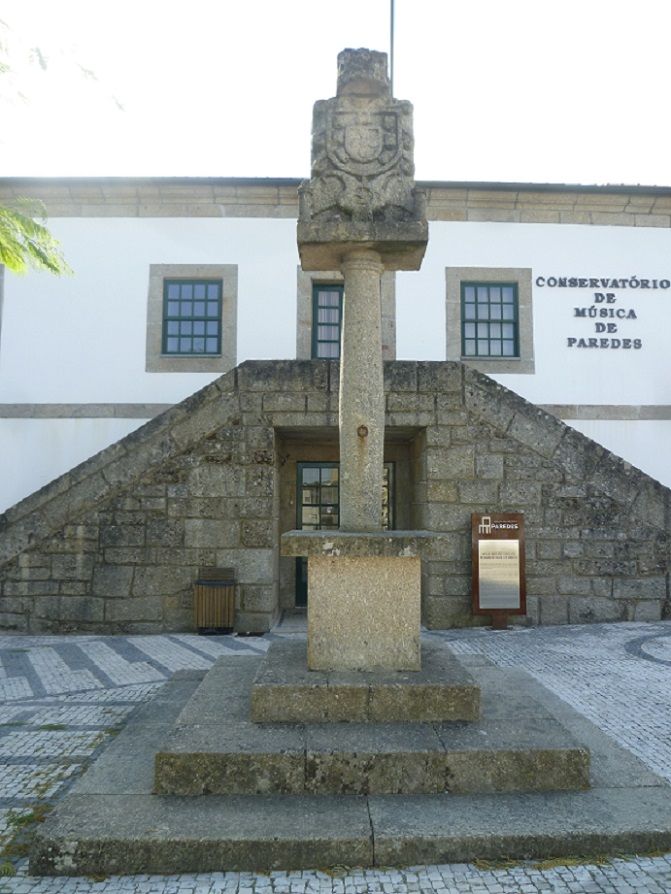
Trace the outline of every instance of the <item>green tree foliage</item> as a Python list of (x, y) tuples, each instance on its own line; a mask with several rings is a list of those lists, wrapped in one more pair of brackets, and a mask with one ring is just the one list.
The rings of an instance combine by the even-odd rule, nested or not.
[[(30, 268), (60, 274), (72, 272), (64, 259), (57, 241), (47, 229), (45, 208), (41, 203), (20, 198), (13, 207), (0, 205), (0, 264), (17, 273), (24, 273)], [(3, 79), (1, 95), (3, 99), (14, 95), (21, 101), (27, 101), (14, 82), (14, 73), (10, 58), (9, 46), (11, 30), (5, 21), (0, 20), (0, 75)], [(40, 49), (32, 47), (30, 53), (31, 62), (38, 64), (42, 70), (46, 69), (46, 60)]]
[(22, 200), (18, 208), (11, 208), (0, 205), (0, 264), (17, 273), (24, 273), (30, 268), (48, 271), (57, 274), (70, 273), (71, 270), (62, 255), (59, 244), (46, 227), (44, 209), (41, 204)]

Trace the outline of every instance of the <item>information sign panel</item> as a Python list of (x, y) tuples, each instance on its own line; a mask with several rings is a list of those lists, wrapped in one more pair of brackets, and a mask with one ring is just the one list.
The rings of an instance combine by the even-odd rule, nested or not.
[(472, 590), (473, 612), (477, 614), (488, 614), (495, 617), (505, 615), (526, 613), (526, 593), (524, 569), (524, 516), (520, 513), (501, 513), (481, 514), (473, 513), (472, 518)]

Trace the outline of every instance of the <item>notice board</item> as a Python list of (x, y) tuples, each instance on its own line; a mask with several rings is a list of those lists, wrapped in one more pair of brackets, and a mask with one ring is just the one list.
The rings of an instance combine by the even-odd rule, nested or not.
[(505, 615), (526, 613), (524, 518), (522, 513), (498, 513), (484, 514), (472, 513), (472, 601), (474, 614)]

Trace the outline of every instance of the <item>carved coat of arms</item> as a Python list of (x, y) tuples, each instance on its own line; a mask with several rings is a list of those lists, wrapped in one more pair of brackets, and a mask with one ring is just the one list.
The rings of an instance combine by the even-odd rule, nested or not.
[(326, 129), (326, 153), (332, 165), (337, 169), (357, 177), (380, 176), (398, 163), (402, 150), (401, 128), (402, 124), (397, 110), (388, 107), (378, 111), (330, 110), (327, 116)]

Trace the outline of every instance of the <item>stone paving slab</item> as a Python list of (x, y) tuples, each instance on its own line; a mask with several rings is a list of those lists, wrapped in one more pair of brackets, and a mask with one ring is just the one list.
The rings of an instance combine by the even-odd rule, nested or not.
[(447, 650), (428, 644), (422, 648), (422, 670), (415, 672), (366, 672), (362, 673), (314, 671), (307, 668), (307, 651), (305, 639), (277, 641), (269, 648), (253, 682), (251, 696), (251, 718), (256, 722), (382, 722), (405, 721), (476, 720), (479, 715), (479, 692), (468, 672)]

